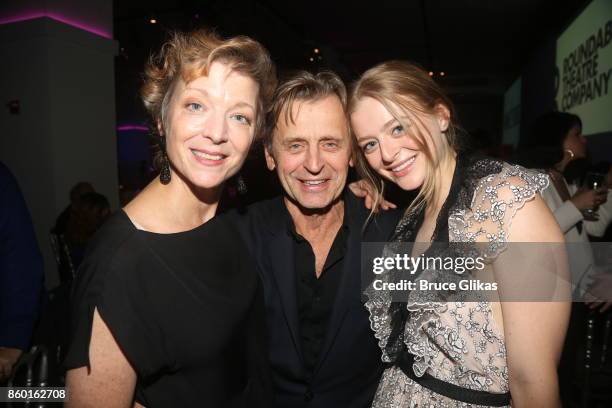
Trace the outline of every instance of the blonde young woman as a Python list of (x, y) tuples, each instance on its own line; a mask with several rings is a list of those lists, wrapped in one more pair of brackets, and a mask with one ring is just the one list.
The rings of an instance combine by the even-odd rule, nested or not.
[[(561, 243), (563, 238), (558, 226), (539, 194), (549, 183), (545, 175), (492, 159), (471, 157), (459, 151), (452, 103), (425, 71), (407, 62), (392, 61), (381, 64), (367, 71), (355, 84), (350, 101), (349, 112), (355, 138), (363, 154), (358, 165), (360, 171), (375, 187), (374, 202), (382, 203), (381, 178), (406, 190), (418, 190), (418, 194), (397, 226), (393, 242), (421, 242), (417, 255), (435, 244), (450, 249), (454, 243), (474, 242), (487, 260), (487, 266), (499, 280), (511, 286), (521, 279), (521, 265), (510, 256), (508, 249), (511, 242), (542, 243)], [(372, 326), (383, 352), (383, 360), (389, 364), (383, 375), (373, 405), (377, 407), (466, 407), (489, 406), (552, 407), (560, 406), (556, 371), (569, 316), (568, 302), (524, 302), (468, 301), (445, 301), (441, 292), (430, 292), (424, 298), (422, 292), (412, 290), (402, 302), (396, 302), (389, 293), (374, 291), (370, 286), (366, 305), (370, 313)], [(428, 270), (419, 277), (436, 283), (455, 279), (452, 272)], [(562, 294), (568, 294), (567, 286), (557, 282)]]
[(111, 217), (96, 235), (78, 273), (73, 292), (71, 344), (66, 358), (69, 407), (238, 407), (269, 406), (264, 344), (264, 308), (258, 277), (247, 260), (246, 251), (235, 228), (215, 215), (224, 183), (240, 169), (255, 137), (261, 130), (276, 82), (274, 66), (263, 45), (247, 37), (221, 38), (210, 32), (200, 30), (190, 33), (175, 33), (146, 67), (142, 98), (159, 132), (161, 174), (126, 206)]

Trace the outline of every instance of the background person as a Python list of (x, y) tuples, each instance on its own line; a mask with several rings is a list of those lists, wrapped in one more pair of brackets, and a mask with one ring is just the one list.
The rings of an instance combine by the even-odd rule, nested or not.
[[(610, 285), (608, 274), (597, 267), (591, 245), (589, 236), (598, 237), (603, 236), (612, 218), (612, 200), (607, 185), (597, 189), (581, 188), (580, 183), (581, 177), (576, 177), (574, 173), (584, 173), (584, 168), (588, 168), (587, 149), (587, 140), (582, 134), (582, 123), (579, 117), (571, 113), (559, 112), (549, 112), (537, 118), (532, 128), (529, 143), (520, 157), (524, 165), (547, 171), (551, 179), (551, 184), (541, 195), (553, 213), (564, 235), (567, 247), (575, 299), (583, 302), (589, 308), (605, 311), (609, 308), (609, 300), (612, 295), (608, 292)], [(590, 311), (580, 303), (573, 303), (570, 323), (565, 341), (559, 372), (563, 400), (570, 400), (577, 366), (576, 357), (584, 336), (584, 328)], [(585, 217), (586, 211), (597, 208), (595, 217)]]
[[(570, 268), (574, 285), (578, 294), (582, 295), (590, 283), (595, 272), (592, 251), (589, 244), (589, 235), (597, 237), (603, 236), (607, 227), (612, 219), (612, 200), (607, 201), (611, 193), (605, 185), (597, 189), (585, 188), (573, 183), (567, 184), (563, 174), (574, 161), (587, 158), (586, 140), (582, 134), (582, 123), (579, 117), (573, 114), (562, 112), (550, 112), (539, 117), (533, 125), (529, 144), (520, 156), (521, 163), (532, 168), (546, 170), (552, 182), (542, 193), (542, 197), (555, 216), (568, 245)], [(598, 208), (596, 218), (585, 218), (586, 211)]]
[(79, 182), (71, 188), (69, 196), (70, 200), (70, 204), (63, 210), (57, 218), (55, 225), (52, 231), (53, 232), (59, 235), (64, 234), (72, 214), (78, 206), (81, 196), (87, 193), (95, 192), (93, 186), (88, 182)]
[(81, 263), (89, 241), (110, 215), (110, 205), (107, 199), (104, 195), (93, 192), (82, 194), (73, 209), (64, 233), (64, 240), (68, 246), (73, 268), (78, 268)]

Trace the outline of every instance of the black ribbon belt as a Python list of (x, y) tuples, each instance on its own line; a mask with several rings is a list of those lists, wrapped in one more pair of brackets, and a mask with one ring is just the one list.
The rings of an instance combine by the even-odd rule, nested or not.
[(436, 393), (455, 400), (471, 404), (496, 407), (510, 405), (511, 397), (510, 392), (502, 393), (493, 393), (461, 387), (441, 380), (434, 377), (427, 373), (420, 377), (415, 374), (412, 368), (414, 359), (414, 356), (406, 351), (404, 351), (393, 365), (399, 367), (405, 375), (422, 386)]

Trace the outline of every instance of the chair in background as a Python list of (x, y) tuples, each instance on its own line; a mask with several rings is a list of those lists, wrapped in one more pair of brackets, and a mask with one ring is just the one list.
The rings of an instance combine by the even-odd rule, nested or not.
[[(602, 316), (597, 312), (589, 313), (586, 323), (585, 342), (585, 346), (583, 358), (583, 377), (581, 387), (581, 396), (580, 407), (584, 408), (588, 408), (600, 406), (605, 407), (612, 406), (612, 366), (610, 362), (609, 350), (610, 346), (612, 326), (612, 310)], [(598, 340), (602, 340), (600, 344)]]
[[(43, 346), (38, 345), (32, 347), (29, 352), (23, 354), (15, 366), (11, 378), (8, 380), (7, 387), (42, 387), (57, 386), (49, 383), (48, 378), (49, 358), (47, 349)], [(19, 402), (15, 403), (7, 402), (7, 408), (27, 407), (30, 408), (42, 408), (48, 406), (41, 402), (28, 401), (24, 402)]]
[(72, 255), (69, 247), (63, 235), (55, 233), (52, 229), (49, 235), (51, 245), (58, 268), (60, 282), (68, 282), (73, 280), (76, 275), (76, 271), (72, 259)]

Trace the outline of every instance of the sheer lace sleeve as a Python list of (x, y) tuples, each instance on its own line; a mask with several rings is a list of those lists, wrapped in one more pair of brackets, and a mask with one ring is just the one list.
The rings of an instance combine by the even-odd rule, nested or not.
[(449, 216), (449, 235), (450, 241), (459, 242), (485, 242), (484, 256), (488, 258), (494, 258), (505, 249), (512, 220), (525, 203), (533, 199), (535, 195), (541, 193), (550, 183), (547, 175), (539, 171), (526, 169), (520, 166), (504, 163), (500, 172), (483, 177), (478, 183), (474, 192), (471, 204), (469, 209), (459, 211)]

